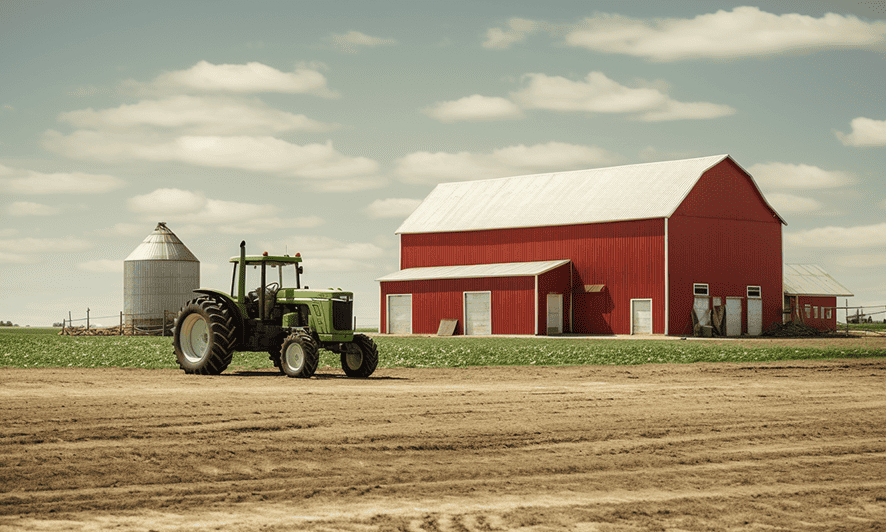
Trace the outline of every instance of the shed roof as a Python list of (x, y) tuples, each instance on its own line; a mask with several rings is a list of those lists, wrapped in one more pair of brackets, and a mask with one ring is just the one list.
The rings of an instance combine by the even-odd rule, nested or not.
[(787, 295), (824, 296), (838, 296), (853, 297), (852, 293), (833, 278), (818, 265), (784, 264), (783, 269), (783, 291)]
[(470, 265), (427, 267), (411, 268), (398, 271), (375, 280), (378, 281), (406, 281), (421, 280), (501, 277), (536, 276), (571, 262), (567, 259), (563, 260), (507, 263)]
[(143, 241), (124, 261), (162, 260), (192, 262), (200, 262), (172, 231), (166, 227), (165, 222), (159, 222), (155, 230), (146, 237)]
[(731, 156), (725, 154), (698, 158), (603, 168), (439, 184), (401, 225), (395, 233), (420, 233), (567, 225), (668, 217), (673, 214), (705, 171)]

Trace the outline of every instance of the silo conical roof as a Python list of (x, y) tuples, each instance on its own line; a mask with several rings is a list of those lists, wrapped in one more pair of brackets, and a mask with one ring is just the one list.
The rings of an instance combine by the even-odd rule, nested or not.
[(167, 228), (165, 222), (159, 222), (154, 231), (146, 237), (143, 241), (124, 261), (162, 260), (192, 262), (200, 262), (169, 228)]

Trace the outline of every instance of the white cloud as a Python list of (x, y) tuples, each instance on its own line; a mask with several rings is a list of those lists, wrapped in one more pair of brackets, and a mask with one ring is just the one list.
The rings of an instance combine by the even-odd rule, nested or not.
[(120, 179), (110, 175), (98, 174), (88, 174), (80, 172), (61, 173), (45, 173), (22, 169), (12, 168), (0, 165), (0, 193), (41, 195), (50, 194), (99, 194), (122, 188), (126, 183)]
[(124, 267), (123, 260), (98, 259), (100, 260), (94, 260), (88, 261), (78, 264), (78, 268), (85, 271), (104, 273), (123, 273)]
[(364, 211), (368, 217), (376, 219), (383, 218), (404, 218), (410, 215), (418, 206), (423, 201), (419, 199), (401, 198), (388, 198), (373, 201), (370, 205), (365, 208)]
[(842, 143), (847, 146), (886, 146), (886, 120), (876, 120), (863, 117), (857, 117), (851, 121), (852, 132), (848, 134), (835, 130), (835, 134)]
[(778, 213), (806, 213), (820, 210), (822, 207), (821, 203), (813, 199), (784, 193), (770, 193), (765, 195), (766, 199)]
[(350, 179), (327, 179), (310, 182), (310, 186), (314, 190), (322, 192), (339, 193), (355, 192), (365, 190), (382, 188), (388, 185), (390, 181), (388, 178), (377, 176), (368, 176)]
[(10, 216), (51, 216), (56, 215), (62, 212), (60, 208), (38, 203), (28, 202), (14, 202), (8, 207), (7, 211)]
[(881, 247), (886, 245), (886, 223), (872, 225), (849, 227), (837, 227), (831, 226), (796, 232), (786, 233), (784, 237), (786, 245), (799, 248), (852, 248)]
[(619, 84), (600, 72), (590, 72), (584, 81), (574, 81), (558, 76), (549, 76), (537, 73), (527, 74), (528, 84), (522, 89), (513, 94), (515, 100), (525, 108), (536, 108), (560, 111), (579, 111), (616, 113), (645, 111), (662, 107), (667, 103), (668, 97), (656, 89), (648, 88), (632, 89)]
[(127, 206), (130, 211), (139, 214), (143, 220), (164, 220), (197, 226), (190, 231), (196, 233), (203, 232), (207, 226), (212, 227), (213, 231), (229, 234), (252, 234), (268, 232), (279, 229), (313, 228), (323, 224), (323, 219), (316, 216), (294, 217), (279, 217), (280, 208), (269, 204), (255, 204), (212, 199), (198, 192), (163, 188), (144, 195), (135, 196), (127, 200)]
[(424, 110), (427, 115), (442, 122), (497, 120), (517, 118), (522, 116), (520, 109), (516, 104), (507, 99), (499, 97), (488, 97), (477, 94), (453, 101), (439, 102), (432, 107)]
[(50, 130), (44, 134), (44, 147), (52, 151), (76, 158), (97, 160), (105, 162), (119, 162), (136, 159), (156, 162), (172, 161), (207, 167), (230, 168), (319, 181), (364, 178), (372, 178), (378, 171), (378, 163), (365, 157), (349, 157), (335, 150), (332, 143), (299, 145), (269, 136), (180, 136), (171, 139), (155, 135), (124, 135), (107, 132), (79, 130), (69, 135)]
[(260, 249), (279, 250), (288, 249), (291, 256), (297, 252), (301, 254), (306, 264), (305, 269), (310, 272), (329, 271), (359, 271), (376, 270), (378, 259), (385, 256), (385, 249), (374, 243), (352, 242), (345, 242), (327, 237), (302, 235), (295, 238), (291, 241), (269, 241), (259, 242)]
[(326, 131), (335, 127), (302, 116), (270, 108), (258, 101), (247, 101), (229, 98), (178, 95), (159, 100), (146, 100), (112, 109), (99, 110), (87, 109), (61, 113), (58, 119), (80, 128), (96, 130), (100, 129), (125, 130), (142, 127), (148, 127), (179, 131), (191, 134), (236, 134), (240, 135), (278, 133), (288, 131)]
[(143, 223), (117, 223), (112, 228), (100, 229), (96, 231), (96, 234), (103, 237), (126, 236), (130, 236), (143, 237), (149, 234), (154, 228), (152, 225)]
[(735, 114), (736, 110), (732, 107), (727, 105), (703, 102), (687, 103), (670, 100), (665, 104), (663, 109), (653, 111), (643, 114), (639, 119), (650, 122), (661, 121), (691, 119), (712, 119)]
[(837, 49), (855, 48), (882, 49), (886, 40), (886, 23), (878, 21), (866, 22), (855, 17), (828, 13), (819, 18), (794, 13), (778, 15), (765, 12), (756, 7), (744, 6), (732, 10), (700, 15), (690, 19), (669, 18), (651, 19), (637, 19), (615, 14), (601, 14), (585, 19), (568, 32), (564, 40), (566, 44), (600, 52), (632, 55), (655, 61), (671, 61), (700, 58), (722, 58), (767, 55), (793, 51), (805, 51), (830, 48)]
[(688, 119), (706, 119), (734, 114), (735, 110), (731, 106), (703, 102), (689, 103), (677, 102), (658, 89), (649, 87), (632, 88), (624, 86), (609, 78), (601, 72), (590, 72), (583, 81), (574, 81), (558, 76), (549, 76), (538, 73), (527, 74), (524, 78), (528, 80), (524, 88), (511, 94), (514, 99), (522, 108), (605, 113), (646, 113), (640, 116), (640, 120), (653, 121)]
[(12, 239), (0, 239), (0, 263), (26, 263), (34, 260), (34, 255), (76, 252), (87, 250), (94, 246), (91, 242), (75, 238), (35, 238), (28, 237)]
[(840, 171), (827, 171), (812, 165), (771, 162), (760, 164), (753, 164), (748, 170), (758, 184), (764, 189), (819, 189), (843, 187), (854, 183), (855, 179), (852, 174)]
[(886, 266), (886, 253), (874, 253), (870, 254), (856, 254), (848, 255), (840, 254), (833, 259), (835, 263), (843, 267), (860, 268)]
[(332, 33), (327, 40), (335, 50), (347, 53), (358, 53), (361, 48), (371, 48), (397, 45), (398, 41), (391, 38), (381, 38), (368, 35), (358, 31), (353, 30), (343, 34)]
[(504, 29), (500, 28), (488, 28), (486, 35), (486, 39), (482, 44), (484, 48), (501, 50), (508, 49), (514, 44), (525, 40), (527, 36), (535, 34), (543, 23), (527, 19), (513, 18), (508, 21), (508, 27)]
[(154, 80), (153, 86), (162, 90), (192, 90), (212, 92), (249, 93), (269, 92), (284, 93), (305, 93), (327, 97), (334, 97), (338, 95), (327, 88), (327, 81), (324, 75), (315, 70), (307, 68), (296, 68), (294, 72), (284, 72), (258, 62), (250, 62), (246, 64), (226, 64), (214, 65), (204, 60), (199, 62), (189, 69), (165, 73)]
[(473, 153), (417, 152), (409, 154), (396, 161), (395, 173), (403, 182), (419, 184), (435, 184), (440, 182), (469, 180), (535, 173), (547, 171), (589, 168), (613, 163), (618, 160), (617, 156), (601, 148), (555, 142), (530, 146), (520, 145), (497, 149), (489, 153)]
[(150, 214), (152, 218), (173, 215), (196, 213), (204, 209), (208, 201), (202, 194), (184, 190), (163, 188), (154, 191), (148, 194), (133, 197), (127, 200), (127, 204), (130, 211), (138, 213)]

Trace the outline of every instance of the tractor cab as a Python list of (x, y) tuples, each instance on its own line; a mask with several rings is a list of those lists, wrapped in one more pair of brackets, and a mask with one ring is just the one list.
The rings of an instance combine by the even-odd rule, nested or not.
[[(232, 257), (230, 261), (233, 265), (231, 289), (231, 296), (240, 304), (244, 305), (250, 318), (255, 319), (265, 319), (269, 318), (275, 305), (278, 292), (286, 286), (293, 287), (297, 290), (301, 288), (302, 259), (299, 253), (294, 256), (285, 255), (281, 256), (271, 256), (266, 251), (260, 256), (248, 256), (244, 255)], [(250, 268), (254, 270), (260, 270), (260, 283), (252, 290), (246, 293), (247, 279), (247, 273)], [(239, 271), (240, 281), (238, 286), (237, 280)], [(237, 285), (239, 289), (235, 292)]]

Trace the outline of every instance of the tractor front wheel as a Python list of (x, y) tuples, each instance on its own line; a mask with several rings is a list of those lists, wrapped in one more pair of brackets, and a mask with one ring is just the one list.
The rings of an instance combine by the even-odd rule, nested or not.
[(214, 300), (206, 297), (200, 297), (189, 302), (181, 309), (174, 323), (173, 346), (181, 369), (190, 374), (217, 375), (224, 371), (230, 363), (233, 355), (234, 326), (233, 321), (228, 312), (223, 306)]
[(341, 364), (342, 368), (348, 377), (366, 378), (370, 376), (376, 369), (378, 362), (378, 354), (377, 347), (373, 340), (367, 336), (362, 334), (355, 334), (353, 342), (345, 345), (345, 349), (341, 354)]
[(316, 371), (319, 361), (318, 347), (314, 341), (310, 336), (305, 334), (293, 333), (283, 342), (280, 353), (280, 368), (283, 373), (290, 377), (305, 378), (310, 378)]

